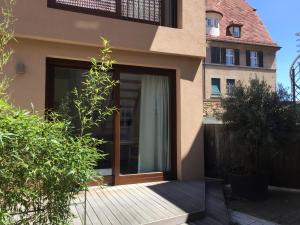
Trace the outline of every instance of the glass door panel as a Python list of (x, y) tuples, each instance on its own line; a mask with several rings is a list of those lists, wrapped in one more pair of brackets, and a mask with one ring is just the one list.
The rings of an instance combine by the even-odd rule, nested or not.
[[(80, 90), (84, 75), (88, 71), (84, 69), (76, 69), (72, 68), (55, 66), (53, 72), (54, 70), (54, 100), (53, 107), (55, 111), (66, 111), (70, 115), (74, 114), (76, 111), (72, 103), (73, 101), (72, 92), (76, 86)], [(100, 127), (95, 128), (91, 130), (92, 133), (95, 138), (103, 139), (107, 142), (99, 147), (99, 151), (101, 151), (106, 155), (105, 159), (100, 161), (96, 167), (96, 171), (105, 176), (112, 175), (112, 166), (113, 144), (113, 118), (111, 117), (102, 123)], [(73, 119), (72, 123), (75, 128), (74, 134), (75, 136), (80, 127), (79, 119)], [(111, 97), (110, 102), (113, 101)]]
[(125, 73), (121, 73), (120, 76), (120, 173), (124, 175), (129, 174), (133, 174), (157, 172), (167, 172), (171, 170), (170, 155), (170, 117), (169, 88), (169, 79), (167, 76), (149, 75), (140, 75)]

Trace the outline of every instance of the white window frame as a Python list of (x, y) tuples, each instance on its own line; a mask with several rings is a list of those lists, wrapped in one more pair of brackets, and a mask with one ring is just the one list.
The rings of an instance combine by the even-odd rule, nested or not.
[(206, 26), (209, 28), (213, 28), (211, 27), (218, 28), (219, 28), (219, 19), (211, 17), (207, 17), (206, 20)]
[(226, 47), (226, 65), (234, 65), (234, 60), (235, 62), (234, 57), (234, 49), (227, 49)]
[(235, 37), (240, 37), (241, 35), (241, 28), (238, 26), (233, 26), (232, 31), (232, 35)]
[[(228, 96), (231, 96), (233, 94), (233, 90), (235, 86), (235, 81), (236, 83), (235, 79), (226, 79), (226, 92)], [(233, 85), (229, 84), (229, 80), (232, 80), (233, 82), (233, 84), (231, 84)]]
[(250, 51), (250, 66), (253, 67), (258, 67), (258, 52), (256, 51)]

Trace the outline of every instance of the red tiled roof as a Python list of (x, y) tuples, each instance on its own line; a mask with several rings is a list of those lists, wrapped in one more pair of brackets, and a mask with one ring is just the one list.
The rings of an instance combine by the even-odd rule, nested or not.
[[(258, 16), (255, 9), (250, 6), (245, 0), (206, 0), (206, 11), (213, 11), (221, 13), (223, 16), (220, 22), (220, 37), (213, 37), (207, 36), (207, 40), (216, 40), (234, 42), (252, 44), (257, 44), (278, 47), (277, 43), (274, 43), (266, 28)], [(230, 36), (226, 35), (227, 31), (227, 27), (232, 24), (242, 25), (241, 32), (241, 37), (237, 38)]]

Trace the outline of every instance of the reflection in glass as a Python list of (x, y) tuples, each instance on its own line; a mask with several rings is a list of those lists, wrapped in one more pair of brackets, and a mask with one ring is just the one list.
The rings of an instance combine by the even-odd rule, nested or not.
[[(57, 111), (64, 111), (68, 110), (68, 114), (74, 116), (74, 112), (76, 112), (72, 103), (73, 102), (72, 93), (75, 87), (79, 89), (83, 87), (81, 84), (83, 80), (84, 75), (87, 71), (87, 70), (67, 68), (63, 67), (55, 67), (53, 77), (54, 75), (54, 109)], [(103, 175), (112, 175), (112, 164), (113, 142), (113, 120), (111, 116), (107, 120), (102, 123), (100, 127), (95, 128), (91, 131), (94, 137), (100, 139), (105, 139), (106, 143), (98, 147), (106, 154), (107, 154), (106, 158), (101, 160), (96, 167), (97, 171)], [(74, 119), (72, 122), (74, 127), (78, 130), (80, 128), (80, 124), (78, 119)]]

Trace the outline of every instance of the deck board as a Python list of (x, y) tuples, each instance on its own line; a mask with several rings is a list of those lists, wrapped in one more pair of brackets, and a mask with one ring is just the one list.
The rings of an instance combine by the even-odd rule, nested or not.
[(133, 198), (131, 194), (127, 193), (127, 191), (120, 189), (117, 193), (118, 195), (123, 197), (128, 204), (128, 207), (132, 207), (133, 211), (134, 209), (136, 213), (139, 218), (140, 218), (141, 222), (142, 223), (146, 223), (152, 221), (152, 219), (151, 215), (147, 214), (144, 213), (144, 209), (140, 206), (139, 202), (134, 198)]
[[(181, 224), (190, 221), (192, 215), (202, 217), (205, 210), (205, 185), (204, 181), (184, 182), (174, 181), (170, 182), (157, 182), (115, 186), (100, 188), (92, 188), (87, 191), (87, 225), (135, 225), (146, 224), (150, 225)], [(71, 207), (72, 213), (76, 215), (73, 221), (73, 225), (83, 225), (84, 211), (84, 193), (80, 193), (74, 204)]]
[(134, 189), (132, 188), (130, 189), (126, 188), (121, 189), (128, 195), (128, 197), (134, 201), (139, 209), (137, 212), (142, 213), (148, 219), (144, 222), (147, 223), (148, 223), (154, 220), (152, 219), (158, 219), (160, 218), (152, 208), (152, 207), (149, 206), (147, 201), (142, 196), (138, 195)]
[(154, 192), (153, 192), (147, 188), (143, 185), (136, 184), (140, 191), (144, 192), (147, 196), (148, 195), (155, 201), (162, 206), (165, 210), (169, 211), (174, 215), (178, 215), (183, 214), (186, 212), (175, 205), (173, 204), (172, 204), (167, 200), (163, 198), (158, 194)]
[(106, 206), (103, 201), (101, 197), (100, 198), (96, 192), (92, 190), (93, 191), (89, 191), (88, 196), (87, 194), (88, 198), (92, 199), (96, 202), (96, 206), (94, 206), (98, 208), (98, 210), (102, 211), (106, 218), (108, 219), (110, 225), (111, 224), (121, 225), (121, 224), (117, 218), (116, 215), (113, 214), (111, 210), (107, 207)]

